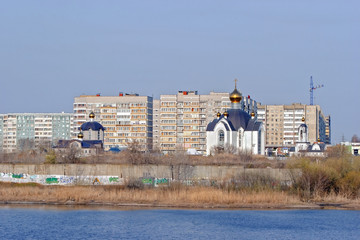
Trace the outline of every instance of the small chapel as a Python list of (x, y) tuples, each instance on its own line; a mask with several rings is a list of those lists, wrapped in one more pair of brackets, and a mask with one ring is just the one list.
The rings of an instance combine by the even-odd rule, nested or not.
[(262, 122), (257, 120), (254, 112), (249, 114), (243, 110), (243, 96), (237, 89), (235, 78), (235, 89), (230, 95), (231, 107), (223, 113), (218, 112), (216, 118), (207, 125), (206, 131), (207, 155), (211, 155), (215, 149), (232, 149), (239, 153), (248, 153), (258, 155), (265, 155), (265, 129)]
[(82, 156), (95, 155), (103, 151), (104, 133), (105, 129), (99, 122), (94, 121), (95, 115), (92, 111), (89, 115), (90, 121), (86, 122), (81, 125), (79, 135), (78, 133), (77, 139), (67, 140), (59, 140), (57, 146), (53, 147), (58, 151), (64, 151), (68, 149), (76, 149), (80, 150)]
[(320, 138), (318, 138), (317, 142), (311, 143), (309, 142), (308, 137), (308, 127), (306, 123), (305, 122), (305, 118), (303, 115), (302, 120), (303, 123), (298, 127), (298, 140), (293, 148), (290, 149), (289, 154), (291, 156), (325, 156), (326, 152), (325, 151), (327, 147), (326, 144), (320, 141)]

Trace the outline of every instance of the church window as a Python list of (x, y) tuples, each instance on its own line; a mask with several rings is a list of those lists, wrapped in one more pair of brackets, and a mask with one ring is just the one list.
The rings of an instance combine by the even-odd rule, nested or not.
[(238, 136), (239, 134), (238, 142), (239, 148), (240, 148), (242, 144), (242, 140), (241, 131), (239, 131)]
[(224, 131), (222, 130), (219, 131), (218, 140), (218, 145), (224, 145)]

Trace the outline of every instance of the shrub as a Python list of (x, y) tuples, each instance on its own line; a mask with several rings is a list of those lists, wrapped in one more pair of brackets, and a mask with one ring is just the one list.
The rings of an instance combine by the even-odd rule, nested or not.
[(43, 163), (48, 164), (55, 164), (56, 162), (56, 155), (54, 150), (51, 150), (45, 157), (45, 162)]
[(129, 189), (144, 189), (144, 184), (141, 179), (135, 179), (131, 178), (133, 179), (128, 180), (126, 184), (126, 187)]
[(360, 172), (356, 171), (349, 171), (339, 182), (340, 188), (343, 192), (348, 194), (353, 197), (356, 197), (360, 195)]

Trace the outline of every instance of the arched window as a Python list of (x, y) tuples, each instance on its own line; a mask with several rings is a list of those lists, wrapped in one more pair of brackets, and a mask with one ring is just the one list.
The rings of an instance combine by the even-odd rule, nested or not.
[(240, 129), (238, 132), (238, 144), (239, 148), (241, 148), (242, 142), (242, 134)]
[(224, 132), (225, 131), (221, 130), (218, 132), (218, 145), (219, 145), (223, 146), (224, 144)]

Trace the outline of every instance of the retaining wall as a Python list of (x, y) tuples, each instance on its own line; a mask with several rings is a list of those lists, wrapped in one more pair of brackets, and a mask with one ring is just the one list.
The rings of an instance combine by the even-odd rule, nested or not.
[(137, 165), (103, 164), (0, 164), (0, 173), (26, 174), (29, 175), (51, 175), (74, 176), (117, 176), (124, 179), (151, 177), (172, 179), (177, 180), (200, 179), (205, 179), (224, 180), (246, 174), (258, 174), (265, 175), (280, 181), (287, 181), (291, 180), (290, 177), (289, 170), (285, 169), (273, 169), (269, 168), (261, 169), (246, 169), (241, 166), (215, 166), (209, 165), (199, 166), (179, 165), (181, 166), (154, 165)]

